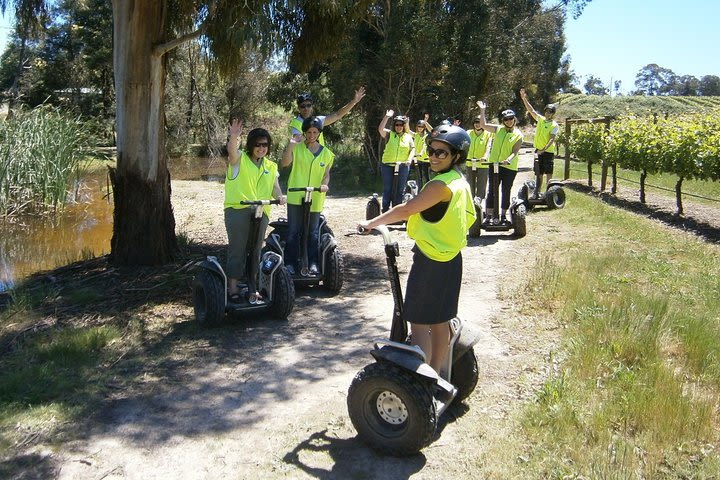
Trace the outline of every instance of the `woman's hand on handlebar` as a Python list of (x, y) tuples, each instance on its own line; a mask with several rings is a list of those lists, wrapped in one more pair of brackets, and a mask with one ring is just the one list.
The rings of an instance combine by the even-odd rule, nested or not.
[(280, 205), (285, 205), (287, 202), (287, 196), (283, 195), (280, 195), (277, 199)]
[(324, 184), (320, 186), (320, 192), (322, 192), (324, 193), (329, 191), (329, 186)]
[(370, 220), (366, 220), (358, 223), (357, 228), (357, 232), (360, 234), (369, 234), (372, 229), (368, 227), (371, 221)]

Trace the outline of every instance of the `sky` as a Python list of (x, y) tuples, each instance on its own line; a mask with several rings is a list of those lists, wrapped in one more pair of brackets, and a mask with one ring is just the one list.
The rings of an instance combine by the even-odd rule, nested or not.
[[(567, 53), (571, 59), (571, 67), (578, 78), (578, 87), (582, 87), (589, 75), (597, 76), (607, 87), (617, 80), (621, 81), (621, 92), (626, 93), (635, 89), (635, 75), (646, 65), (653, 63), (671, 70), (678, 75), (693, 75), (699, 78), (705, 75), (720, 75), (720, 24), (720, 0), (591, 0), (577, 20), (568, 16), (565, 29)], [(4, 50), (13, 20), (6, 15), (0, 19), (0, 52)]]
[(654, 63), (671, 70), (677, 75), (693, 75), (699, 79), (705, 75), (720, 75), (720, 24), (720, 0), (591, 0), (577, 20), (568, 15), (565, 28), (567, 53), (571, 59), (571, 68), (578, 77), (580, 89), (589, 75), (597, 76), (607, 87), (617, 80), (622, 81), (621, 92), (626, 93), (635, 89), (635, 75), (646, 65)]

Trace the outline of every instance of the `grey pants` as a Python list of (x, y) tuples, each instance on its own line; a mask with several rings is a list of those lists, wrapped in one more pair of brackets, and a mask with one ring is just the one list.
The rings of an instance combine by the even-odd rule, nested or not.
[[(225, 223), (228, 239), (228, 248), (226, 272), (227, 277), (247, 282), (250, 288), (257, 289), (256, 281), (260, 257), (260, 252), (269, 220), (264, 213), (260, 221), (260, 226), (256, 239), (249, 239), (251, 224), (254, 213), (254, 208), (246, 208), (242, 209), (226, 208), (224, 212)], [(246, 271), (249, 264), (250, 272)]]

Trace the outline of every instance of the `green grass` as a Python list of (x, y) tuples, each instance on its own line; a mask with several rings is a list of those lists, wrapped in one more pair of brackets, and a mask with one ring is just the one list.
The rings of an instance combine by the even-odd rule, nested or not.
[(121, 338), (121, 332), (114, 326), (100, 326), (47, 331), (23, 341), (14, 349), (0, 360), (0, 450), (17, 443), (25, 432), (43, 433), (51, 430), (83, 413), (104, 388), (101, 381), (106, 371), (101, 366), (115, 349), (114, 344)]
[(613, 208), (584, 195), (570, 192), (569, 208), (552, 212), (558, 222), (571, 224), (576, 234), (550, 246), (532, 270), (537, 273), (525, 292), (528, 304), (545, 310), (564, 326), (563, 364), (536, 393), (536, 401), (527, 407), (519, 423), (527, 442), (518, 455), (526, 459), (523, 478), (718, 478), (720, 466), (717, 458), (720, 380), (720, 255), (719, 247), (670, 232), (647, 220)]
[[(692, 201), (708, 205), (717, 206), (720, 199), (720, 182), (684, 179), (682, 185), (682, 193), (696, 195), (712, 199), (692, 198)], [(646, 192), (664, 196), (675, 199), (675, 186), (678, 180), (678, 176), (667, 174), (649, 174), (646, 179)], [(640, 172), (618, 168), (617, 173), (619, 188), (626, 189), (639, 190)], [(577, 180), (587, 180), (587, 164), (584, 162), (570, 161), (570, 179)], [(565, 158), (555, 158), (554, 178), (563, 179)], [(601, 179), (601, 167), (599, 163), (592, 166), (593, 175), (592, 180), (594, 187), (599, 188)], [(612, 185), (612, 172), (608, 168), (608, 176), (606, 189), (609, 191)]]

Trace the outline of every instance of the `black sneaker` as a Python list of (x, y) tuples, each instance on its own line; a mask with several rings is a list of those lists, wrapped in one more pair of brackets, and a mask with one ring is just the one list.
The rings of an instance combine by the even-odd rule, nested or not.
[(311, 263), (309, 267), (309, 273), (312, 275), (318, 275), (319, 273), (319, 269), (317, 264), (313, 263)]
[(297, 274), (294, 266), (289, 264), (285, 266), (288, 272), (291, 276), (295, 276)]
[(512, 223), (509, 219), (505, 217), (505, 219), (504, 217), (500, 223), (500, 225), (505, 226), (511, 226), (512, 224)]

